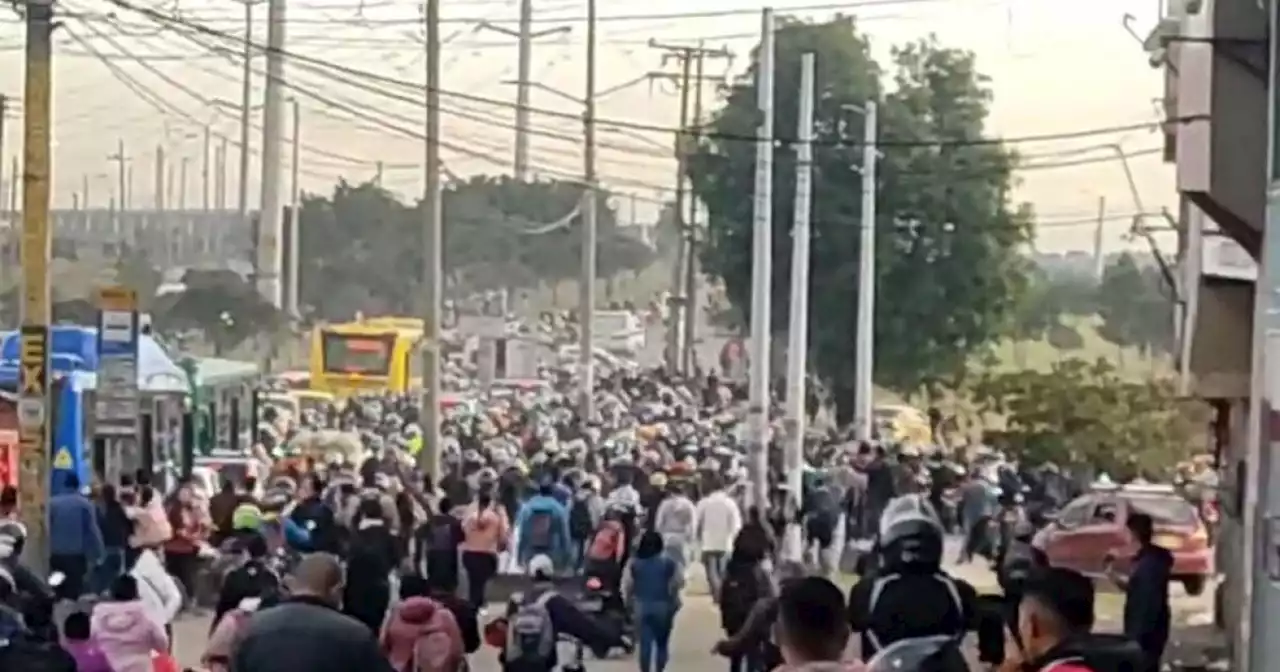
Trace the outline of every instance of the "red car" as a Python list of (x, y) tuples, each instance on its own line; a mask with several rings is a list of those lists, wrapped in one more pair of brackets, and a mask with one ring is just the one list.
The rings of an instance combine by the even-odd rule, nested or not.
[(1170, 550), (1174, 556), (1173, 579), (1182, 583), (1189, 595), (1201, 595), (1213, 570), (1213, 554), (1206, 528), (1196, 508), (1170, 488), (1140, 486), (1100, 490), (1080, 496), (1059, 511), (1052, 523), (1037, 534), (1032, 544), (1045, 555), (1051, 565), (1075, 570), (1087, 575), (1100, 577), (1105, 575), (1107, 565), (1114, 560), (1116, 569), (1123, 574), (1136, 549), (1125, 526), (1127, 516), (1135, 512), (1150, 515), (1155, 523), (1155, 543)]

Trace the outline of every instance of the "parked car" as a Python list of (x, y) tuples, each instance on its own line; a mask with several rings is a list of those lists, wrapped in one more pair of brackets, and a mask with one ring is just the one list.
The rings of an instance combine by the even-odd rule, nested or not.
[(1051, 565), (1070, 569), (1095, 577), (1105, 576), (1107, 563), (1114, 559), (1118, 571), (1124, 573), (1136, 549), (1125, 526), (1126, 518), (1134, 512), (1150, 515), (1155, 523), (1155, 543), (1171, 551), (1174, 557), (1173, 579), (1182, 583), (1189, 595), (1201, 595), (1213, 570), (1213, 556), (1206, 527), (1197, 509), (1170, 486), (1124, 486), (1108, 488), (1097, 488), (1070, 501), (1034, 539), (1033, 546), (1044, 554)]

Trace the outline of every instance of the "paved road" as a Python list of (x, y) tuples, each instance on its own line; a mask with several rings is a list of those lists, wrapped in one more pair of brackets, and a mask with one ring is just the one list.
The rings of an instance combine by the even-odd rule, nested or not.
[[(700, 566), (690, 566), (684, 607), (678, 616), (672, 644), (672, 662), (680, 669), (689, 669), (696, 665), (700, 669), (721, 669), (727, 662), (710, 653), (711, 646), (722, 636), (718, 612), (707, 594), (704, 576)], [(175, 626), (179, 661), (186, 666), (195, 666), (204, 648), (209, 627), (209, 618), (184, 618)], [(982, 593), (996, 592), (995, 577), (983, 563), (956, 564), (952, 561), (958, 556), (958, 541), (949, 539), (945, 569), (953, 575), (971, 583)], [(1172, 588), (1171, 598), (1176, 621), (1182, 623), (1203, 619), (1211, 610), (1211, 598), (1207, 595), (1192, 597), (1185, 595), (1180, 586)], [(1098, 613), (1100, 627), (1109, 630), (1118, 630), (1123, 602), (1122, 596), (1100, 590)], [(484, 648), (472, 657), (472, 669), (478, 672), (499, 672), (495, 650)], [(610, 672), (636, 669), (634, 658), (617, 658), (604, 661), (590, 661), (589, 666), (593, 671)], [(572, 649), (566, 645), (561, 652), (562, 660), (572, 659)], [(842, 577), (838, 580), (847, 589), (852, 577)]]

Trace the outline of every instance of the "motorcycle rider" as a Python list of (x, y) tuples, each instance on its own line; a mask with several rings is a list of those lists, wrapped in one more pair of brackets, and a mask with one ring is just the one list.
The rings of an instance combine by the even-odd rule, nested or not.
[(21, 555), (26, 539), (26, 529), (21, 523), (11, 520), (0, 521), (0, 569), (4, 570), (13, 581), (16, 597), (25, 604), (52, 604), (55, 598), (54, 591), (43, 578), (22, 564)]
[(925, 495), (905, 495), (891, 500), (881, 517), (876, 545), (878, 556), (878, 568), (860, 580), (850, 591), (848, 616), (853, 631), (861, 633), (861, 651), (864, 659), (868, 659), (882, 649), (900, 640), (943, 635), (960, 639), (966, 632), (977, 630), (981, 621), (976, 590), (968, 583), (950, 576), (941, 569), (943, 549), (943, 528)]
[(626, 648), (627, 644), (619, 633), (611, 631), (604, 623), (585, 614), (573, 601), (558, 593), (553, 582), (555, 565), (547, 555), (537, 555), (530, 560), (527, 567), (533, 582), (530, 591), (509, 601), (506, 614), (507, 644), (500, 655), (503, 669), (507, 672), (550, 672), (558, 666), (556, 643), (561, 635), (571, 636), (602, 659), (612, 647)]

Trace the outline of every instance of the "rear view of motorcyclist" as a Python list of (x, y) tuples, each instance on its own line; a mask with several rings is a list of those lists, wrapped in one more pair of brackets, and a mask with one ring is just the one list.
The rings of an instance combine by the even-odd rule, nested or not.
[(968, 583), (950, 576), (941, 569), (943, 546), (943, 527), (924, 495), (904, 495), (891, 501), (881, 516), (876, 546), (880, 557), (877, 571), (861, 579), (852, 589), (849, 596), (849, 619), (852, 629), (862, 635), (861, 650), (864, 660), (900, 640), (940, 636), (955, 637), (958, 641), (968, 631), (976, 630), (980, 620), (976, 591)]
[(537, 555), (529, 561), (528, 570), (534, 584), (528, 592), (513, 599), (508, 603), (506, 617), (506, 644), (500, 656), (504, 672), (550, 672), (557, 667), (556, 643), (561, 635), (573, 637), (602, 658), (613, 648), (626, 645), (619, 633), (609, 630), (604, 622), (593, 618), (584, 613), (569, 599), (558, 593), (553, 585), (554, 563), (546, 555)]
[(42, 608), (54, 602), (54, 591), (43, 578), (22, 564), (21, 555), (26, 539), (26, 529), (20, 522), (10, 520), (0, 521), (0, 569), (4, 570), (11, 579), (15, 589), (15, 598), (24, 606)]

